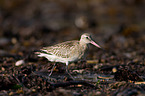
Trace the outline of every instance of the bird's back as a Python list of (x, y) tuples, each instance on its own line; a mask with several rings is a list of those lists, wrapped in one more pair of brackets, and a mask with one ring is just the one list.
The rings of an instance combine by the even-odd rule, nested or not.
[(59, 57), (65, 58), (69, 58), (70, 57), (70, 53), (74, 50), (77, 45), (78, 47), (79, 41), (68, 41), (66, 42), (60, 43), (53, 46), (47, 47), (45, 47), (41, 50), (44, 50), (48, 53), (55, 55)]

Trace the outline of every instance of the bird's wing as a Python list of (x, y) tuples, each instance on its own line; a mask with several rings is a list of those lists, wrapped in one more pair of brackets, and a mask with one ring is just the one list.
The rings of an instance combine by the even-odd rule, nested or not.
[(68, 41), (66, 42), (60, 43), (53, 46), (48, 47), (44, 47), (44, 48), (40, 50), (46, 52), (44, 53), (55, 55), (59, 57), (66, 58), (70, 58), (68, 57), (72, 54), (69, 54), (73, 52), (71, 51), (74, 51), (76, 47), (74, 46), (78, 46), (79, 42), (77, 41)]

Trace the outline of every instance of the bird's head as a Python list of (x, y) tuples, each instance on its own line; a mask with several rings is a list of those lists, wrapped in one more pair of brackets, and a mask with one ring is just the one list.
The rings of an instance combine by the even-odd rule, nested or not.
[(82, 42), (86, 44), (89, 44), (90, 43), (99, 48), (102, 48), (97, 44), (95, 43), (91, 37), (92, 36), (88, 33), (85, 33), (81, 35), (80, 43), (81, 42)]

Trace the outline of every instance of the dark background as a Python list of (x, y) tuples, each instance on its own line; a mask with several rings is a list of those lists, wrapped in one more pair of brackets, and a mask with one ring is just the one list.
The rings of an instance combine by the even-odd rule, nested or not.
[[(145, 20), (145, 1), (143, 0), (104, 0), (1, 0), (0, 3), (0, 46), (4, 51), (17, 52), (22, 48), (30, 47), (29, 49), (33, 48), (37, 48), (41, 46), (51, 45), (68, 40), (79, 39), (81, 34), (85, 32), (92, 33), (96, 40), (101, 46), (106, 47), (117, 47), (118, 49), (126, 47), (126, 48), (131, 47), (138, 47), (139, 50), (143, 49), (143, 45), (139, 46), (138, 44), (144, 42)], [(111, 39), (114, 39), (112, 43), (114, 44), (111, 46), (104, 45)], [(13, 43), (10, 45), (8, 44)]]
[[(5, 85), (0, 85), (0, 89), (3, 90), (4, 86), (7, 88), (7, 92), (10, 93), (12, 88), (8, 86), (11, 86), (17, 84), (12, 78), (12, 74), (15, 74), (15, 78), (17, 78), (21, 81), (22, 77), (27, 75), (33, 71), (37, 71), (43, 69), (44, 64), (48, 62), (46, 59), (39, 58), (33, 54), (33, 50), (37, 50), (45, 46), (53, 45), (64, 41), (73, 40), (79, 40), (81, 35), (86, 32), (91, 33), (94, 39), (100, 46), (106, 50), (105, 54), (102, 50), (90, 45), (90, 50), (87, 59), (92, 60), (98, 60), (95, 66), (91, 65), (85, 66), (80, 64), (69, 68), (76, 69), (82, 69), (86, 71), (93, 72), (106, 74), (106, 73), (110, 75), (112, 71), (111, 70), (107, 71), (104, 69), (108, 67), (105, 67), (102, 72), (98, 66), (114, 66), (119, 65), (128, 67), (126, 71), (120, 69), (122, 73), (118, 73), (117, 76), (122, 76), (127, 73), (134, 77), (128, 70), (136, 73), (141, 76), (145, 77), (145, 63), (144, 65), (145, 47), (145, 0), (0, 0), (0, 68), (0, 74), (10, 74), (10, 77), (3, 77), (3, 75), (0, 78), (4, 78), (4, 81), (0, 80), (1, 84)], [(99, 85), (99, 86), (107, 86), (106, 89), (102, 89), (102, 87), (98, 90), (94, 90), (92, 94), (99, 91), (99, 94), (117, 94), (121, 88), (125, 90), (128, 88), (133, 88), (134, 91), (134, 87), (141, 88), (145, 88), (132, 84), (128, 86), (126, 82), (122, 87), (119, 86), (114, 89), (107, 85)], [(86, 89), (83, 87), (84, 89), (78, 89), (70, 91), (71, 88), (67, 88), (71, 94), (75, 91), (81, 90), (82, 93), (77, 93), (81, 95), (86, 94), (91, 94), (92, 90)], [(39, 94), (44, 94), (44, 90), (36, 91), (33, 93), (32, 89), (38, 89), (33, 87), (34, 88), (30, 88), (31, 92), (27, 94), (27, 91), (23, 90), (25, 94), (34, 95), (34, 93)], [(17, 60), (24, 60), (25, 64), (20, 67), (13, 69)], [(115, 80), (123, 81), (134, 80), (130, 78), (128, 74), (127, 77), (115, 78)], [(24, 86), (28, 87), (27, 84), (31, 85), (33, 81), (31, 82), (24, 82)], [(63, 65), (55, 69), (63, 70)], [(29, 78), (28, 80), (38, 79), (38, 77), (34, 78)], [(60, 90), (59, 89), (54, 92), (59, 94)], [(13, 94), (18, 94), (15, 89)], [(140, 92), (140, 94), (145, 93), (145, 90)], [(1, 91), (1, 95), (2, 94), (6, 92)], [(111, 90), (107, 91), (109, 87)], [(46, 95), (48, 91), (45, 90)], [(61, 72), (64, 73), (65, 69)], [(134, 79), (137, 81), (139, 79)]]

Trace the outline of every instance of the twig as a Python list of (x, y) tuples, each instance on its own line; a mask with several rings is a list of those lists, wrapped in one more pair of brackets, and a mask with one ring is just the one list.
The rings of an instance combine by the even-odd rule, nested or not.
[(94, 85), (89, 83), (85, 81), (68, 81), (70, 82), (66, 82), (56, 83), (51, 83), (51, 85), (55, 88), (62, 87), (66, 87), (71, 85), (75, 85), (82, 84), (82, 85), (91, 87), (97, 89), (99, 87), (94, 86)]

